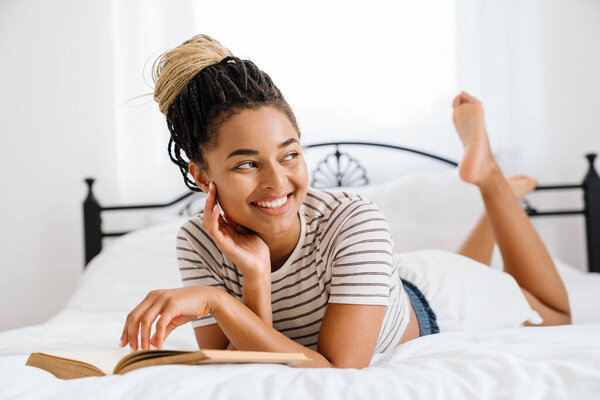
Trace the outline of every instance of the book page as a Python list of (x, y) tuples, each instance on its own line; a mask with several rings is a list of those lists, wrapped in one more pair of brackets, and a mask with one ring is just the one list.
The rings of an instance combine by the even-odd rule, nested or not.
[(119, 361), (123, 357), (131, 353), (129, 350), (122, 350), (120, 351), (77, 351), (73, 352), (67, 351), (57, 351), (45, 352), (43, 353), (59, 357), (81, 361), (95, 366), (107, 375), (112, 375), (115, 366)]

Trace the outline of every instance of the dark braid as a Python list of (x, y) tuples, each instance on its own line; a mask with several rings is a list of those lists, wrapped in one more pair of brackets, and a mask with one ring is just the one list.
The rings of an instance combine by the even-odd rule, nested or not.
[(228, 56), (218, 63), (205, 67), (186, 84), (168, 108), (167, 123), (171, 136), (168, 146), (169, 157), (179, 168), (187, 187), (194, 191), (200, 191), (194, 180), (188, 176), (188, 160), (193, 161), (206, 170), (207, 166), (202, 152), (209, 149), (216, 144), (218, 127), (232, 116), (246, 109), (255, 109), (265, 106), (271, 106), (284, 113), (301, 135), (293, 112), (278, 88), (273, 83), (270, 77), (249, 60), (242, 60), (233, 56)]

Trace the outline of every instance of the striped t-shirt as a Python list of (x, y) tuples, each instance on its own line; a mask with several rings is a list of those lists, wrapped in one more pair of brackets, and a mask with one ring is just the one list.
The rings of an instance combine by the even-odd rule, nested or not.
[[(271, 274), (271, 296), (274, 328), (296, 342), (316, 351), (320, 326), (328, 303), (368, 305), (386, 305), (386, 311), (375, 349), (375, 353), (383, 353), (397, 347), (408, 325), (410, 313), (409, 300), (400, 280), (395, 263), (394, 247), (388, 223), (381, 211), (371, 202), (357, 194), (323, 191), (310, 188), (298, 213), (301, 224), (301, 231), (298, 243), (287, 261), (278, 269)], [(202, 227), (202, 213), (185, 222), (179, 231), (177, 238), (177, 252), (179, 268), (184, 286), (214, 286), (226, 291), (242, 302), (243, 275), (229, 259), (220, 252), (212, 240)], [(214, 318), (210, 315), (191, 321), (193, 328), (217, 323)]]

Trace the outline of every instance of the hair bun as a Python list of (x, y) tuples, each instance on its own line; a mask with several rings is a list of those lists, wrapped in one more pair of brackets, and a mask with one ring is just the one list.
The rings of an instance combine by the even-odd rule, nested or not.
[(227, 57), (232, 55), (231, 51), (224, 47), (216, 40), (209, 36), (204, 34), (199, 34), (187, 40), (177, 47), (167, 51), (160, 55), (154, 63), (152, 69), (152, 77), (155, 85), (154, 94), (154, 99), (158, 103), (160, 111), (166, 115), (170, 106), (188, 82), (203, 69), (211, 65), (217, 64)]

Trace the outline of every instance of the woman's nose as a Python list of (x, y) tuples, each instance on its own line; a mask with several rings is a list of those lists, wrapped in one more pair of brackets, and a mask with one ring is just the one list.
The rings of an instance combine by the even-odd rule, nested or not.
[(286, 181), (286, 177), (285, 172), (282, 167), (278, 164), (273, 164), (265, 167), (263, 171), (262, 183), (265, 188), (280, 188)]

